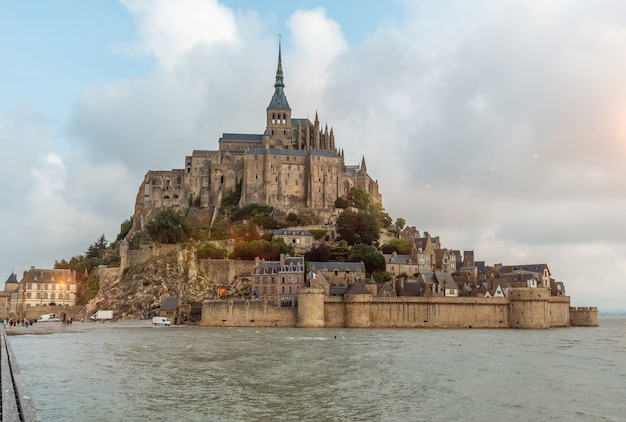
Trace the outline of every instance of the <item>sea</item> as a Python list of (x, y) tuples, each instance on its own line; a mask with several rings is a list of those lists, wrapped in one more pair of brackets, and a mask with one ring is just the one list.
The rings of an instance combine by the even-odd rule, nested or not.
[(148, 320), (99, 324), (77, 322), (60, 333), (9, 335), (9, 341), (42, 421), (471, 421), (626, 421), (626, 317), (602, 317), (598, 328), (575, 327), (541, 330), (487, 329), (383, 329), (215, 328), (189, 326), (153, 327)]

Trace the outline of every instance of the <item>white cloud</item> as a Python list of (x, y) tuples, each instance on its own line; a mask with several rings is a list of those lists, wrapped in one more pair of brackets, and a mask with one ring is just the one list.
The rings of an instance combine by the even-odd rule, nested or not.
[[(347, 45), (341, 24), (326, 9), (294, 9), (283, 35), (283, 62), (287, 95), (295, 117), (313, 117), (317, 109), (321, 121), (334, 128), (338, 147), (344, 149), (348, 163), (357, 164), (364, 153), (370, 173), (378, 179), (388, 213), (441, 237), (445, 247), (475, 250), (477, 257), (490, 263), (548, 262), (556, 278), (564, 283), (578, 305), (618, 306), (626, 291), (619, 281), (626, 275), (625, 240), (622, 219), (626, 207), (622, 180), (626, 180), (626, 87), (622, 80), (626, 70), (626, 29), (626, 4), (569, 2), (459, 3), (406, 2), (405, 19), (392, 26), (383, 23), (358, 45)], [(136, 22), (136, 37), (124, 46), (124, 51), (156, 58), (151, 74), (87, 87), (76, 101), (68, 127), (71, 151), (62, 151), (44, 120), (28, 112), (0, 119), (0, 151), (8, 158), (5, 170), (17, 180), (0, 182), (10, 195), (33, 192), (48, 213), (1, 208), (0, 215), (14, 221), (10, 238), (31, 239), (37, 231), (66, 241), (79, 253), (104, 230), (110, 238), (122, 220), (130, 215), (139, 185), (146, 170), (181, 168), (185, 156), (195, 149), (215, 149), (222, 132), (260, 133), (264, 128), (265, 110), (273, 92), (277, 47), (274, 23), (253, 10), (233, 11), (212, 0), (123, 0)], [(68, 258), (67, 246), (53, 255)], [(610, 295), (601, 291), (610, 285)], [(50, 224), (60, 229), (47, 231)]]
[(134, 16), (137, 23), (137, 40), (128, 50), (144, 54), (150, 54), (156, 56), (161, 64), (171, 68), (181, 55), (200, 44), (212, 44), (218, 42), (235, 42), (237, 38), (237, 29), (233, 11), (213, 0), (121, 0)]

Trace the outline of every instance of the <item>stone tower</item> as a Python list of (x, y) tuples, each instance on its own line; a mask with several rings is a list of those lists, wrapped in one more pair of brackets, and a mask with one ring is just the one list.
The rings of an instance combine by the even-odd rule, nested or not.
[(310, 328), (321, 328), (325, 326), (324, 309), (324, 290), (320, 288), (311, 287), (313, 288), (304, 288), (299, 290), (298, 295), (297, 327)]
[(278, 62), (274, 87), (275, 89), (269, 105), (266, 110), (265, 148), (293, 149), (292, 138), (293, 131), (291, 119), (291, 110), (284, 92), (284, 84), (282, 64), (282, 49), (279, 35), (279, 45)]

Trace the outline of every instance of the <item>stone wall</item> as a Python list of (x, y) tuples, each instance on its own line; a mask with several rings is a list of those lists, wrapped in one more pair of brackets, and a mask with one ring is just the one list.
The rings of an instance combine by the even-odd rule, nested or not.
[(597, 307), (570, 307), (569, 312), (571, 324), (573, 326), (598, 326), (598, 314)]
[[(570, 297), (552, 297), (537, 289), (514, 289), (523, 291), (506, 298), (401, 297), (373, 297), (369, 295), (349, 295), (344, 298), (318, 295), (317, 289), (303, 289), (299, 299), (299, 306), (296, 313), (285, 316), (292, 308), (276, 308), (262, 301), (242, 302), (211, 301), (205, 302), (201, 326), (283, 326), (316, 327), (431, 328), (537, 328), (566, 327), (570, 325)], [(583, 310), (596, 308), (581, 308), (580, 312), (573, 312), (580, 322), (571, 325), (580, 325), (593, 319), (583, 315), (594, 313)], [(320, 307), (323, 301), (323, 322)]]
[(509, 301), (505, 298), (457, 298), (435, 297), (394, 297), (390, 298), (379, 298), (372, 304), (371, 327), (427, 328), (509, 328)]
[(137, 265), (145, 262), (154, 257), (165, 254), (178, 252), (181, 248), (180, 244), (167, 244), (153, 243), (155, 244), (143, 245), (138, 249), (128, 251), (128, 265), (131, 266)]
[(246, 277), (251, 279), (254, 268), (255, 260), (241, 260), (219, 259), (203, 259), (198, 261), (198, 271), (202, 273), (206, 278), (214, 282), (219, 286), (230, 286), (234, 280)]
[(44, 314), (54, 314), (62, 319), (69, 319), (70, 317), (74, 318), (74, 321), (79, 321), (83, 318), (87, 317), (88, 318), (85, 312), (85, 308), (81, 306), (30, 306), (26, 308), (26, 319), (37, 319)]
[(295, 327), (297, 320), (297, 308), (284, 308), (276, 307), (271, 303), (264, 301), (236, 300), (213, 300), (204, 302), (201, 324), (202, 326), (245, 327)]

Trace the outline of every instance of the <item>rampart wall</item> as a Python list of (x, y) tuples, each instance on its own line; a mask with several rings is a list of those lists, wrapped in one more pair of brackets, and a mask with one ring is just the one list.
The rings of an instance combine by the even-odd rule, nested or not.
[(204, 326), (243, 327), (295, 327), (297, 320), (297, 308), (285, 308), (275, 307), (272, 302), (249, 300), (211, 300), (204, 303), (200, 325)]
[(75, 321), (80, 321), (80, 319), (86, 317), (85, 311), (85, 307), (81, 306), (41, 306), (30, 306), (26, 308), (25, 318), (30, 319), (37, 319), (44, 314), (54, 314), (62, 319), (74, 318)]
[(250, 278), (254, 269), (255, 261), (251, 260), (214, 259), (200, 259), (197, 264), (198, 269), (206, 278), (215, 282), (219, 285), (231, 285), (234, 279), (246, 277)]
[(597, 307), (570, 307), (569, 311), (571, 326), (599, 326), (598, 320)]
[(344, 298), (324, 296), (314, 289), (303, 289), (298, 308), (277, 308), (273, 303), (264, 301), (205, 301), (201, 325), (210, 326), (288, 326), (311, 327), (432, 328), (539, 328), (566, 327), (572, 325), (593, 326), (593, 308), (574, 308), (574, 314), (569, 307), (570, 297), (552, 297), (538, 289), (522, 292), (507, 298), (400, 297), (373, 297), (369, 295), (356, 295)]

